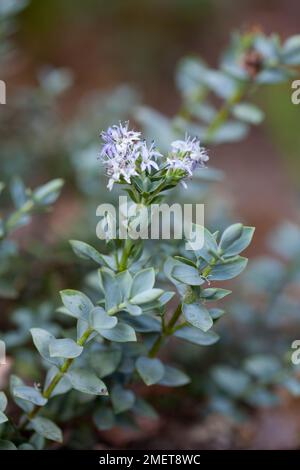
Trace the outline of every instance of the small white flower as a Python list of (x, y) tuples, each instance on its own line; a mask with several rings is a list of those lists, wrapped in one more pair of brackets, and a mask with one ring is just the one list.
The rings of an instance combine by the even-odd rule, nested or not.
[(172, 150), (167, 160), (167, 168), (178, 169), (183, 170), (188, 176), (192, 176), (196, 168), (205, 166), (205, 162), (207, 162), (209, 158), (207, 154), (205, 149), (200, 145), (200, 140), (186, 136), (185, 140), (179, 140), (172, 142), (171, 146)]

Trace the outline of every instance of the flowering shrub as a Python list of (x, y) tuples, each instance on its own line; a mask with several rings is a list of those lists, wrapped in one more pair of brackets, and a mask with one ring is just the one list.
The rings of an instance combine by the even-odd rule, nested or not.
[[(254, 229), (240, 224), (234, 224), (226, 229), (221, 235), (217, 232), (212, 235), (206, 228), (203, 247), (187, 254), (179, 250), (177, 256), (167, 258), (164, 264), (164, 272), (157, 281), (157, 271), (147, 256), (141, 241), (137, 242), (130, 239), (113, 241), (115, 248), (107, 255), (102, 254), (88, 244), (72, 240), (72, 246), (76, 254), (84, 258), (89, 258), (99, 266), (97, 288), (91, 297), (79, 291), (67, 289), (61, 292), (63, 306), (59, 312), (74, 318), (77, 323), (76, 338), (67, 337), (57, 338), (47, 330), (32, 327), (31, 332), (34, 344), (48, 367), (44, 386), (27, 386), (16, 376), (11, 377), (11, 392), (15, 403), (24, 411), (15, 434), (7, 424), (8, 436), (14, 436), (14, 442), (2, 440), (2, 448), (37, 448), (37, 436), (62, 443), (63, 438), (61, 429), (46, 416), (47, 404), (55, 395), (63, 395), (74, 389), (86, 395), (91, 395), (97, 408), (94, 418), (97, 426), (102, 429), (112, 426), (121, 414), (129, 410), (134, 412), (142, 406), (149, 409), (149, 405), (136, 396), (131, 385), (137, 373), (146, 385), (182, 386), (190, 380), (185, 373), (162, 362), (157, 356), (161, 347), (171, 336), (203, 346), (213, 345), (219, 338), (213, 330), (214, 323), (225, 313), (221, 308), (210, 307), (210, 302), (216, 302), (231, 293), (227, 290), (216, 286), (214, 281), (223, 281), (240, 275), (248, 261), (239, 255), (250, 244)], [(171, 151), (166, 157), (159, 153), (153, 143), (150, 148), (141, 138), (140, 133), (128, 130), (128, 124), (119, 124), (102, 133), (104, 144), (101, 155), (107, 166), (110, 190), (114, 182), (123, 185), (134, 201), (142, 201), (146, 206), (163, 197), (164, 192), (192, 175), (197, 166), (203, 167), (207, 157), (198, 140), (187, 137), (184, 141), (176, 141), (171, 146)], [(170, 303), (176, 292), (160, 288), (167, 283), (172, 283), (176, 288), (178, 295), (177, 305), (170, 314)], [(8, 420), (5, 414), (6, 398), (2, 393), (2, 423)], [(23, 436), (27, 436), (31, 429), (35, 433), (25, 445)]]

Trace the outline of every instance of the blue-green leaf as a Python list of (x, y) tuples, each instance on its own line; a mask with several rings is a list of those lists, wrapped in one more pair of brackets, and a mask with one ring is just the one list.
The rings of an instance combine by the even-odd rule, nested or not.
[(64, 305), (75, 318), (79, 319), (79, 318), (87, 320), (90, 312), (94, 306), (90, 299), (86, 295), (79, 291), (68, 289), (60, 292), (61, 298)]
[(36, 417), (30, 421), (29, 427), (42, 436), (47, 439), (50, 440), (61, 443), (63, 442), (63, 437), (62, 432), (58, 426), (52, 421), (46, 418), (40, 417)]
[(33, 387), (25, 386), (26, 385), (22, 385), (14, 387), (13, 392), (14, 396), (21, 399), (26, 400), (38, 406), (44, 406), (47, 402), (48, 400), (42, 396), (41, 392)]
[(111, 396), (112, 403), (115, 413), (118, 414), (128, 410), (132, 408), (135, 402), (135, 397), (134, 393), (130, 390), (127, 390), (123, 388), (119, 385), (117, 385), (112, 389)]
[(80, 368), (75, 368), (70, 371), (66, 374), (71, 383), (73, 388), (83, 393), (94, 395), (108, 395), (108, 392), (106, 386), (103, 381), (98, 378), (94, 373), (86, 369)]
[(164, 374), (164, 367), (162, 363), (159, 359), (155, 358), (150, 358), (142, 356), (137, 359), (136, 364), (136, 368), (139, 374), (147, 386), (152, 385), (160, 381)]
[(186, 319), (189, 323), (195, 327), (200, 329), (205, 332), (209, 330), (213, 325), (213, 321), (208, 311), (202, 304), (198, 303), (192, 303), (190, 304), (183, 304), (182, 309), (184, 315)]
[(204, 332), (198, 328), (185, 326), (175, 331), (174, 336), (198, 345), (208, 346), (214, 344), (218, 341), (219, 337), (215, 332), (211, 330), (206, 332)]
[(53, 339), (50, 341), (49, 348), (49, 352), (51, 357), (74, 358), (79, 357), (83, 350), (83, 347), (78, 345), (75, 341), (69, 338), (64, 338), (66, 339)]
[(130, 342), (135, 341), (137, 340), (136, 336), (135, 331), (132, 327), (122, 322), (118, 322), (118, 323), (114, 328), (110, 329), (103, 330), (99, 330), (99, 333), (105, 338), (111, 341), (120, 342)]
[(90, 325), (95, 331), (99, 332), (104, 329), (110, 329), (115, 327), (118, 322), (118, 321), (117, 317), (109, 315), (108, 315), (102, 307), (95, 307), (90, 313)]

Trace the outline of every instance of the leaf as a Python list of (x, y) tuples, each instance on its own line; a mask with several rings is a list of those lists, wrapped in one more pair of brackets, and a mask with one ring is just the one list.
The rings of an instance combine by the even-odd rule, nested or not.
[(243, 226), (241, 223), (237, 223), (228, 227), (223, 233), (220, 240), (219, 247), (220, 247), (222, 251), (226, 251), (233, 243), (241, 237), (243, 230)]
[(164, 374), (164, 367), (162, 363), (159, 359), (155, 358), (150, 358), (144, 356), (137, 358), (136, 364), (136, 368), (139, 374), (147, 386), (152, 385), (160, 381)]
[(4, 440), (0, 439), (0, 450), (17, 450), (17, 448), (13, 442), (6, 440)]
[(42, 186), (39, 187), (33, 191), (33, 197), (36, 202), (41, 205), (48, 205), (54, 203), (58, 197), (61, 189), (65, 182), (61, 179), (55, 179), (50, 181)]
[(143, 312), (142, 308), (141, 308), (137, 305), (133, 305), (128, 302), (127, 301), (125, 309), (128, 313), (133, 316), (138, 316), (142, 314)]
[(8, 400), (7, 402), (7, 398), (4, 392), (0, 391), (0, 411), (4, 412), (7, 406)]
[(148, 268), (146, 269), (139, 271), (141, 272), (136, 273), (133, 279), (130, 295), (130, 298), (134, 298), (137, 295), (145, 291), (147, 291), (153, 288), (155, 281), (155, 273), (154, 268)]
[(255, 229), (254, 227), (243, 226), (242, 232), (239, 238), (233, 242), (229, 248), (227, 248), (225, 253), (224, 254), (225, 258), (227, 256), (235, 256), (239, 254), (247, 248), (250, 244), (252, 240)]
[(160, 386), (161, 385), (172, 387), (176, 387), (183, 386), (189, 383), (190, 379), (185, 373), (181, 371), (176, 368), (169, 366), (165, 366), (165, 369), (164, 374), (162, 378), (159, 382)]
[(32, 403), (26, 400), (20, 399), (15, 397), (13, 391), (15, 387), (19, 386), (24, 385), (23, 381), (18, 377), (14, 375), (11, 375), (10, 380), (10, 392), (16, 404), (26, 413), (30, 413), (34, 407)]
[(209, 312), (202, 304), (198, 303), (192, 303), (190, 304), (183, 304), (182, 309), (184, 315), (187, 321), (195, 327), (200, 329), (205, 332), (209, 330), (213, 325), (213, 321), (210, 316)]
[(280, 361), (275, 357), (268, 355), (260, 355), (258, 354), (248, 358), (245, 362), (245, 370), (250, 374), (259, 379), (263, 381), (268, 381), (274, 377), (280, 371), (282, 367)]
[(106, 408), (102, 407), (96, 411), (93, 416), (93, 420), (95, 424), (97, 429), (101, 431), (106, 430), (108, 430), (115, 426), (115, 417), (113, 412), (110, 408)]
[(123, 301), (129, 298), (133, 280), (131, 274), (126, 270), (116, 275), (116, 280), (119, 287), (119, 289), (121, 293), (121, 300)]
[[(67, 393), (68, 391), (72, 389), (72, 386), (66, 375), (64, 375), (57, 384), (51, 394), (51, 398), (55, 396)], [(46, 377), (44, 386), (44, 390), (46, 390), (55, 376), (59, 370), (57, 367), (53, 366), (48, 371)]]
[(45, 330), (38, 328), (32, 328), (30, 330), (33, 340), (34, 344), (42, 357), (46, 360), (54, 364), (58, 365), (62, 364), (60, 360), (55, 358), (51, 358), (49, 351), (49, 346), (51, 341), (55, 339), (56, 338)]
[(84, 242), (76, 240), (70, 240), (70, 243), (75, 254), (82, 259), (91, 260), (102, 266), (104, 264), (108, 267), (110, 267), (109, 259), (107, 259), (105, 255), (100, 254), (95, 248), (88, 244)]
[(146, 290), (130, 299), (130, 303), (133, 304), (141, 305), (152, 301), (155, 300), (163, 294), (163, 290), (155, 288), (154, 289)]
[(198, 345), (207, 346), (215, 344), (218, 341), (219, 337), (214, 331), (210, 331), (204, 332), (196, 327), (185, 326), (175, 331), (174, 336)]
[(207, 301), (216, 301), (221, 299), (232, 293), (232, 291), (220, 288), (206, 288), (208, 289), (204, 289), (201, 293), (201, 298), (205, 299)]
[(38, 406), (44, 406), (47, 402), (48, 400), (42, 396), (41, 392), (34, 388), (35, 387), (24, 386), (26, 385), (22, 385), (14, 387), (13, 392), (14, 396), (21, 399), (26, 400)]
[(197, 268), (187, 265), (182, 264), (181, 266), (175, 266), (172, 271), (172, 276), (178, 281), (188, 285), (196, 286), (200, 285), (204, 283), (204, 279), (201, 277)]
[(145, 333), (150, 333), (161, 332), (161, 321), (157, 318), (151, 315), (144, 314), (140, 316), (136, 317), (133, 317), (129, 315), (125, 316), (124, 313), (122, 317), (130, 326), (132, 326), (136, 332)]
[(263, 121), (264, 117), (264, 112), (254, 105), (250, 103), (239, 103), (234, 106), (232, 110), (234, 117), (243, 121), (256, 125), (260, 124)]
[(0, 424), (1, 424), (8, 421), (8, 419), (6, 415), (1, 411), (0, 412)]
[(120, 304), (122, 300), (121, 297), (121, 292), (119, 288), (118, 283), (116, 278), (112, 272), (106, 268), (99, 269), (99, 275), (100, 285), (105, 297), (105, 307), (106, 311), (107, 311), (116, 306)]
[(114, 348), (112, 348), (105, 350), (100, 351), (95, 354), (91, 354), (90, 365), (95, 371), (97, 375), (101, 378), (105, 377), (115, 372), (121, 361), (122, 353), (120, 349)]
[(111, 341), (120, 342), (130, 342), (135, 341), (137, 340), (136, 336), (135, 331), (132, 327), (124, 323), (120, 322), (118, 322), (118, 324), (112, 329), (100, 330), (99, 333), (105, 338)]
[(123, 389), (120, 385), (116, 385), (112, 390), (111, 395), (111, 397), (113, 408), (116, 414), (118, 414), (128, 410), (132, 408), (135, 402), (135, 397), (134, 393), (130, 390)]
[(282, 59), (285, 64), (292, 65), (299, 65), (300, 63), (300, 35), (295, 35), (290, 37), (289, 37), (285, 42), (283, 46), (282, 52)]
[(81, 368), (76, 368), (78, 369), (73, 369), (66, 374), (71, 383), (73, 388), (81, 392), (94, 395), (108, 395), (108, 392), (106, 386), (103, 381), (98, 378), (94, 373), (88, 370)]
[(223, 315), (225, 314), (225, 311), (223, 309), (215, 308), (210, 308), (209, 311), (210, 315), (213, 320), (217, 320), (218, 319)]
[(237, 256), (237, 257), (224, 263), (220, 262), (220, 263), (213, 266), (209, 276), (210, 280), (228, 280), (233, 278), (239, 275), (245, 268), (248, 262), (247, 258)]
[(250, 383), (250, 378), (245, 372), (237, 370), (231, 367), (227, 366), (218, 366), (213, 369), (212, 374), (214, 380), (219, 386), (221, 388), (232, 396), (238, 397), (244, 394), (246, 390)]
[(95, 307), (90, 313), (90, 326), (96, 331), (100, 333), (101, 333), (101, 330), (106, 329), (111, 329), (115, 327), (117, 325), (118, 321), (117, 317), (109, 315), (108, 315), (102, 307)]
[(78, 345), (75, 341), (69, 338), (64, 338), (66, 339), (53, 339), (50, 341), (49, 348), (49, 352), (51, 357), (74, 358), (79, 357), (83, 350), (83, 347)]
[(67, 290), (60, 291), (61, 298), (64, 305), (75, 318), (80, 319), (88, 320), (89, 312), (94, 308), (94, 306), (90, 299), (86, 295), (79, 291), (69, 289)]
[(52, 421), (46, 418), (40, 417), (36, 417), (30, 421), (30, 428), (34, 430), (34, 431), (42, 436), (47, 439), (50, 440), (61, 443), (63, 442), (63, 437), (62, 432), (58, 426)]

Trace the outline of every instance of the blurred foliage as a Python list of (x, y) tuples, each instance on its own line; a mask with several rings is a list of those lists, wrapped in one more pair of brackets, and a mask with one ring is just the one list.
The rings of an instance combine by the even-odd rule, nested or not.
[[(53, 286), (47, 286), (36, 294), (32, 289), (31, 261), (20, 247), (18, 237), (6, 237), (16, 228), (30, 222), (33, 212), (51, 206), (61, 186), (60, 180), (33, 190), (26, 189), (17, 174), (30, 183), (42, 178), (63, 177), (72, 196), (84, 204), (84, 213), (68, 230), (72, 238), (79, 236), (92, 243), (95, 239), (94, 216), (96, 205), (103, 201), (106, 184), (97, 158), (99, 130), (121, 119), (133, 118), (140, 123), (147, 135), (154, 136), (163, 151), (170, 141), (189, 132), (200, 136), (205, 143), (213, 145), (245, 139), (251, 125), (261, 124), (265, 113), (271, 130), (286, 154), (291, 156), (293, 174), (298, 167), (297, 126), (283, 126), (283, 122), (296, 122), (299, 109), (286, 101), (287, 84), (292, 78), (300, 61), (299, 35), (283, 42), (275, 35), (268, 37), (259, 31), (233, 35), (231, 43), (220, 59), (217, 69), (213, 69), (198, 57), (186, 57), (180, 61), (176, 75), (176, 83), (180, 98), (179, 111), (171, 118), (141, 104), (141, 98), (132, 87), (124, 85), (110, 92), (96, 91), (85, 97), (68, 120), (61, 109), (60, 101), (73, 87), (74, 74), (67, 68), (41, 67), (37, 77), (37, 86), (16, 89), (0, 117), (1, 135), (0, 166), (1, 178), (9, 189), (15, 206), (12, 211), (8, 191), (2, 193), (0, 236), (0, 297), (6, 314), (1, 325), (1, 337), (6, 341), (8, 355), (14, 358), (13, 370), (27, 381), (38, 380), (44, 361), (38, 359), (30, 341), (29, 328), (40, 328), (69, 339), (76, 333), (71, 318), (55, 313), (57, 298), (53, 293)], [(234, 301), (226, 301), (226, 310), (232, 314), (216, 327), (223, 340), (214, 347), (195, 350), (194, 346), (175, 348), (172, 356), (192, 376), (192, 383), (184, 390), (197, 400), (202, 397), (199, 413), (215, 410), (240, 420), (258, 407), (273, 406), (280, 402), (282, 388), (299, 397), (299, 373), (290, 360), (291, 344), (299, 324), (299, 227), (285, 220), (278, 231), (273, 231), (268, 242), (269, 254), (251, 262), (249, 268), (237, 286)], [(143, 67), (150, 78), (155, 74), (156, 54), (161, 49), (161, 35), (154, 35), (139, 18), (154, 13), (160, 32), (165, 26), (156, 11), (165, 7), (171, 28), (165, 28), (164, 47), (179, 33), (181, 21), (195, 28), (201, 15), (202, 19), (213, 6), (210, 2), (152, 2), (150, 8), (148, 2), (98, 2), (90, 0), (85, 3), (84, 12), (91, 19), (96, 10), (116, 19), (125, 36), (141, 53), (143, 62), (137, 64), (136, 54), (122, 59), (131, 61), (131, 67)], [(13, 62), (16, 52), (12, 39), (18, 24), (18, 12), (22, 15), (22, 33), (34, 42), (37, 34), (42, 39), (35, 47), (37, 57), (51, 59), (51, 53), (46, 53), (49, 43), (44, 42), (58, 16), (74, 21), (82, 10), (82, 1), (34, 1), (21, 13), (27, 2), (7, 0), (0, 5), (1, 67)], [(51, 419), (58, 415), (65, 426), (73, 417), (91, 415), (98, 431), (111, 428), (116, 424), (122, 427), (136, 427), (135, 416), (157, 417), (151, 405), (160, 400), (153, 397), (150, 404), (139, 397), (133, 404), (132, 395), (123, 393), (124, 411), (116, 416), (112, 413), (108, 398), (95, 399), (72, 390), (62, 397), (53, 397), (44, 416)], [(62, 276), (65, 287), (73, 282), (95, 297), (95, 274), (88, 261), (76, 264), (66, 253), (66, 247), (54, 246), (50, 250), (34, 239), (33, 257), (42, 264), (47, 259), (57, 257), (50, 271), (41, 271), (47, 285), (53, 273)], [(225, 211), (226, 201), (220, 201), (210, 189), (222, 178), (222, 173), (210, 168), (191, 181), (188, 193), (179, 188), (171, 197), (187, 202), (208, 200), (210, 209), (207, 217), (210, 230), (227, 226), (232, 217), (230, 210)], [(123, 374), (133, 370), (133, 359), (139, 351), (127, 346), (108, 347), (96, 342), (82, 361), (82, 366), (91, 365), (100, 377)], [(97, 432), (81, 420), (69, 439), (68, 448), (90, 447), (97, 441)], [(150, 243), (146, 250), (152, 255), (152, 260), (161, 266), (164, 258), (179, 253), (180, 245), (167, 246), (163, 243), (156, 251)], [(153, 53), (143, 54), (137, 24), (142, 31), (148, 44), (151, 33)], [(43, 448), (44, 442), (35, 434), (28, 444), (34, 448)], [(122, 45), (112, 41), (109, 47), (113, 50)], [(110, 250), (97, 241), (97, 249)], [(264, 112), (256, 105), (257, 101), (263, 104)], [(5, 400), (1, 395), (0, 413)], [(104, 198), (113, 201), (117, 194)], [(158, 274), (159, 283), (163, 281), (162, 274)], [(48, 199), (48, 188), (53, 196)]]

